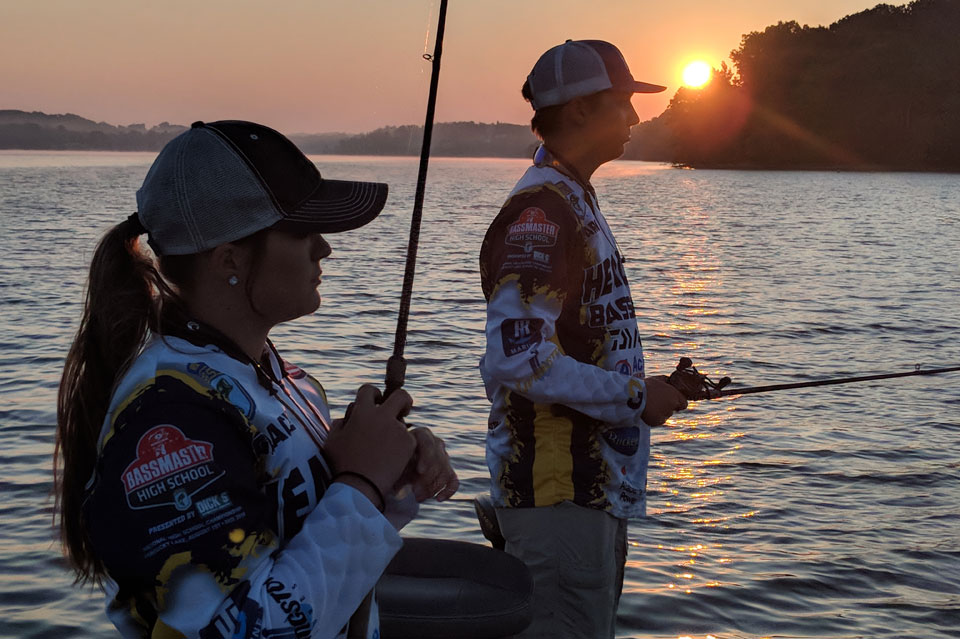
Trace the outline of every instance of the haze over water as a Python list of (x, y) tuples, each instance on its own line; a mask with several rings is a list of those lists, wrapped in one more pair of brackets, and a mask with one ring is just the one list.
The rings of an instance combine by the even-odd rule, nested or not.
[[(960, 630), (960, 375), (949, 374), (759, 394), (700, 403), (654, 431), (647, 519), (633, 522), (618, 636), (659, 638), (854, 637), (951, 637)], [(714, 378), (730, 375), (739, 387), (770, 384), (960, 365), (960, 176), (939, 174), (794, 172), (684, 171), (646, 163), (620, 162), (601, 168), (593, 182), (625, 256), (650, 374), (668, 373), (684, 354)], [(73, 586), (51, 535), (50, 469), (56, 392), (62, 361), (79, 317), (87, 264), (99, 234), (134, 211), (134, 195), (153, 154), (0, 153), (0, 430), (0, 637), (116, 637), (103, 614), (101, 595)], [(484, 313), (477, 266), (480, 239), (503, 199), (527, 164), (523, 160), (431, 159), (407, 349), (407, 387), (419, 404), (410, 420), (432, 427), (445, 438), (461, 479), (461, 499), (487, 491), (483, 444), (488, 406), (477, 371)], [(287, 359), (306, 368), (325, 384), (336, 415), (361, 382), (380, 382), (392, 347), (417, 166), (416, 158), (316, 157), (326, 177), (384, 180), (392, 186), (387, 208), (378, 221), (354, 233), (329, 237), (335, 253), (325, 264), (320, 312), (275, 330), (274, 340)], [(404, 533), (484, 543), (468, 501), (426, 506)]]

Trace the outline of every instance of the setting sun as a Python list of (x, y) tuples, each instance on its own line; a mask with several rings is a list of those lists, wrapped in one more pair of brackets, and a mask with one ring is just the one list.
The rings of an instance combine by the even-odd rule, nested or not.
[(698, 88), (703, 86), (709, 82), (712, 74), (712, 69), (710, 65), (702, 61), (697, 60), (690, 63), (685, 66), (682, 75), (684, 85), (693, 88)]

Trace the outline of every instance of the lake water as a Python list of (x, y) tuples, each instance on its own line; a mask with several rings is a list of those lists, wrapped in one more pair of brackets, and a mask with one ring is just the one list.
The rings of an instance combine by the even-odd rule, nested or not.
[[(960, 630), (960, 373), (757, 394), (700, 403), (654, 431), (647, 519), (631, 522), (626, 580), (618, 624), (620, 637), (718, 639), (769, 637), (955, 637)], [(625, 255), (650, 373), (668, 373), (684, 354), (705, 372), (749, 386), (960, 365), (960, 175), (881, 173), (685, 171), (647, 163), (618, 162), (602, 167), (593, 181)], [(74, 586), (51, 533), (50, 472), (57, 386), (63, 358), (79, 318), (86, 267), (98, 235), (135, 210), (134, 192), (152, 160), (151, 154), (0, 152), (0, 542), (0, 637), (116, 637), (103, 614), (100, 593)], [(476, 259), (483, 233), (526, 161), (436, 158), (431, 161), (407, 349), (407, 387), (419, 404), (411, 420), (431, 426), (445, 438), (462, 481), (461, 502), (426, 506), (404, 533), (484, 543), (468, 498), (488, 490), (483, 447), (487, 408), (478, 372), (484, 312)], [(323, 305), (318, 313), (278, 329), (273, 336), (283, 354), (324, 381), (337, 413), (361, 382), (380, 382), (392, 347), (417, 167), (416, 158), (315, 157), (328, 177), (386, 180), (392, 192), (382, 218), (362, 230), (330, 238), (335, 253), (324, 266)]]

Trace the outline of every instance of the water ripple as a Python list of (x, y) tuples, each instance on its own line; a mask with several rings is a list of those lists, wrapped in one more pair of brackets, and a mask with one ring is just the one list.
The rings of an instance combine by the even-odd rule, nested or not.
[[(955, 374), (757, 394), (698, 403), (653, 432), (647, 519), (633, 522), (619, 621), (619, 637), (821, 638), (953, 636), (960, 627), (960, 463), (956, 452), (960, 410)], [(949, 175), (681, 171), (625, 161), (601, 168), (594, 183), (625, 255), (650, 373), (668, 373), (685, 354), (714, 379), (729, 374), (740, 387), (883, 373), (960, 364), (960, 268), (953, 256), (960, 245), (960, 177)], [(50, 470), (55, 401), (60, 368), (82, 305), (84, 269), (98, 235), (133, 211), (133, 194), (152, 159), (148, 154), (57, 155), (25, 165), (0, 153), (0, 248), (7, 259), (0, 267), (0, 469), (0, 636), (87, 638), (113, 635), (96, 594), (73, 585), (51, 531)], [(484, 307), (476, 268), (479, 245), (490, 219), (526, 164), (518, 160), (436, 160), (431, 167), (406, 349), (407, 387), (417, 402), (411, 421), (429, 425), (444, 436), (461, 477), (463, 499), (488, 490), (483, 451), (487, 405), (477, 368), (483, 344)], [(369, 227), (331, 239), (335, 253), (325, 265), (321, 312), (276, 329), (274, 339), (288, 358), (319, 376), (338, 415), (361, 382), (380, 382), (392, 347), (418, 163), (408, 158), (316, 158), (325, 174), (391, 183), (385, 212)], [(427, 505), (406, 533), (483, 542), (469, 500)], [(70, 229), (51, 222), (51, 213), (77, 221)]]

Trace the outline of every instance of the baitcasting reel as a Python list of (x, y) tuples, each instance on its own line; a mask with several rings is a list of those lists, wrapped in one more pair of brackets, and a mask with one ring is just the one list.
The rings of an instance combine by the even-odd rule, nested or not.
[(730, 377), (725, 376), (717, 382), (713, 382), (706, 375), (701, 373), (694, 367), (691, 359), (687, 357), (682, 357), (675, 370), (668, 378), (668, 382), (680, 391), (689, 400), (702, 400), (720, 397), (722, 389), (731, 383)]

